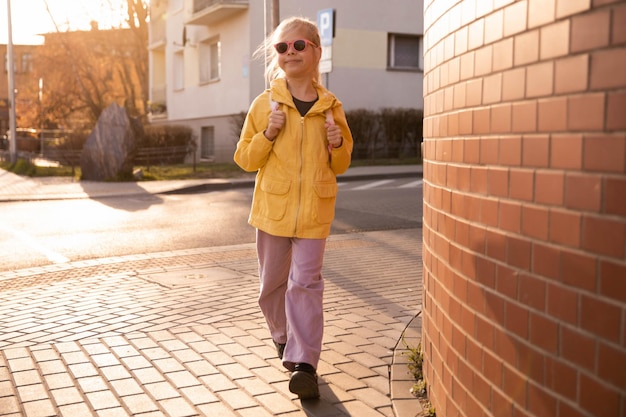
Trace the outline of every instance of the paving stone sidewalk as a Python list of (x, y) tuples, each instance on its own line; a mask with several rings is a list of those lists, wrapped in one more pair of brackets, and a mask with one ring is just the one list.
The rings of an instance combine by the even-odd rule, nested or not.
[(381, 416), (414, 417), (420, 410), (419, 402), (407, 393), (412, 383), (401, 354), (406, 340), (416, 341), (420, 331), (419, 311), (422, 303), (421, 228), (331, 236), (328, 242), (323, 273), (325, 278), (325, 336), (319, 369), (322, 398), (318, 401), (300, 401), (288, 391), (288, 375), (278, 359), (256, 300), (258, 293), (257, 259), (253, 244), (111, 258), (0, 273), (0, 416), (163, 416), (262, 417), (272, 416), (359, 417)]

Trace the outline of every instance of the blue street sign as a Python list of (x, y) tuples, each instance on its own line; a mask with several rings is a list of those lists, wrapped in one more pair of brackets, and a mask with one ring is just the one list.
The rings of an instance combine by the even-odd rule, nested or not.
[(317, 20), (317, 24), (320, 32), (321, 42), (321, 46), (328, 46), (332, 45), (332, 41), (334, 36), (334, 9), (325, 9), (318, 11)]

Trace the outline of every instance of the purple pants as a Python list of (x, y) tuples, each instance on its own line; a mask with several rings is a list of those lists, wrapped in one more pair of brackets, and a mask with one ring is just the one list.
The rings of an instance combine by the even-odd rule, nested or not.
[(256, 239), (259, 264), (260, 286), (259, 305), (268, 325), (273, 340), (279, 343), (286, 343), (283, 358), (283, 365), (292, 372), (296, 363), (308, 363), (317, 369), (321, 351), (323, 332), (323, 298), (324, 284), (321, 272), (326, 239), (308, 239), (277, 237), (257, 229)]

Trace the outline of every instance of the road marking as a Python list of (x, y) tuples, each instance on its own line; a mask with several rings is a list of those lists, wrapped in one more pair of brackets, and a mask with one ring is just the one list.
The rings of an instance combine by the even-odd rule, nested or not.
[(396, 180), (379, 180), (381, 181), (376, 181), (371, 183), (365, 184), (365, 185), (353, 188), (352, 190), (363, 190), (372, 188), (387, 184), (392, 182)]
[(12, 235), (24, 243), (33, 250), (38, 252), (45, 256), (48, 260), (54, 263), (66, 263), (70, 261), (70, 259), (56, 252), (49, 249), (37, 242), (34, 238), (27, 234), (21, 231), (12, 228), (6, 225), (0, 224), (0, 229), (5, 231)]
[(423, 184), (423, 180), (417, 180), (403, 185), (398, 188), (412, 188), (417, 187)]

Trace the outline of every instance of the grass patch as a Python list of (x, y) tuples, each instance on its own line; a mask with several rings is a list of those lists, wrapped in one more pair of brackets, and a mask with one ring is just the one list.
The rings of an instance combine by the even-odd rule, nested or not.
[(423, 411), (417, 416), (422, 417), (436, 417), (436, 411), (430, 402), (427, 397), (427, 385), (424, 379), (422, 367), (423, 367), (423, 355), (421, 342), (417, 347), (410, 347), (403, 338), (403, 342), (408, 350), (408, 367), (416, 382), (412, 387), (410, 391), (414, 396), (418, 398), (422, 406)]

